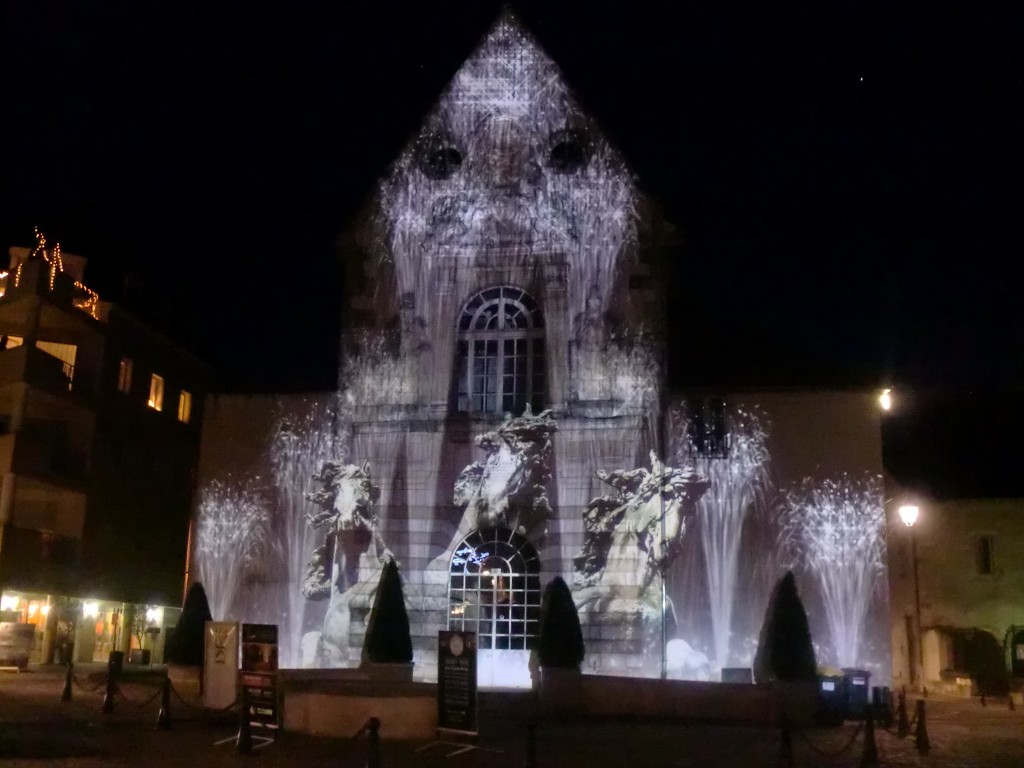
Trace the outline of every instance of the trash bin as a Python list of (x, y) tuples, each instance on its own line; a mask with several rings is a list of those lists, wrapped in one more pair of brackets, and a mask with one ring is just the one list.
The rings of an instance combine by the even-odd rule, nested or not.
[(867, 710), (870, 705), (870, 672), (862, 669), (844, 668), (846, 700), (846, 718), (859, 720), (865, 718)]
[(819, 674), (819, 691), (817, 713), (817, 720), (821, 725), (832, 726), (842, 726), (846, 715), (846, 677), (841, 674)]

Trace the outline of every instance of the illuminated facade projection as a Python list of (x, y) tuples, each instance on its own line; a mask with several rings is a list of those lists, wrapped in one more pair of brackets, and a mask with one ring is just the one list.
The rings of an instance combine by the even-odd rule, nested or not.
[[(663, 387), (658, 263), (666, 238), (621, 158), (577, 104), (553, 62), (506, 12), (460, 69), (416, 135), (380, 183), (367, 214), (343, 241), (349, 275), (339, 392), (305, 397), (221, 397), (208, 408), (191, 574), (207, 583), (218, 617), (280, 623), (286, 667), (356, 667), (381, 563), (394, 556), (400, 564), (410, 611), (418, 679), (433, 678), (437, 630), (461, 627), (479, 632), (481, 685), (530, 685), (529, 661), (544, 583), (559, 575), (573, 586), (587, 643), (586, 672), (717, 680), (722, 667), (749, 665), (773, 580), (794, 566), (811, 611), (821, 661), (889, 673), (883, 563), (877, 544), (883, 535), (878, 414), (868, 395), (817, 395), (761, 401), (753, 395), (722, 400), (671, 395)], [(795, 423), (778, 430), (778, 416)]]

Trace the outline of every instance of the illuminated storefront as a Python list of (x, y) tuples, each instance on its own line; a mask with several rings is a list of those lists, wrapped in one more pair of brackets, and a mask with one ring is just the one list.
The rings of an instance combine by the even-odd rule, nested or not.
[(19, 636), (17, 652), (6, 652), (11, 658), (0, 658), (0, 666), (23, 660), (29, 663), (106, 662), (111, 651), (118, 650), (125, 652), (127, 661), (137, 663), (159, 663), (163, 661), (163, 648), (168, 629), (176, 624), (181, 609), (172, 607), (137, 605), (95, 599), (62, 597), (5, 590), (0, 597), (0, 625), (34, 626), (35, 630), (30, 640), (27, 633), (8, 630), (8, 634)]

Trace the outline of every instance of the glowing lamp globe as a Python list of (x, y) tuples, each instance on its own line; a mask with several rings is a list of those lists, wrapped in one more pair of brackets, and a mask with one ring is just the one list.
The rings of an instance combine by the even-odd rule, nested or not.
[(885, 411), (891, 410), (892, 406), (892, 398), (891, 389), (884, 389), (879, 397), (879, 403), (881, 408)]
[(919, 507), (915, 505), (904, 505), (899, 508), (899, 514), (902, 521), (909, 527), (914, 525), (918, 517), (919, 511)]

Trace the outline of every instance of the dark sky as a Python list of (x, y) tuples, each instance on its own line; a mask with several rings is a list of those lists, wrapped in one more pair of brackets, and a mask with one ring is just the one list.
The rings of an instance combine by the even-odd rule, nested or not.
[[(674, 379), (679, 383), (892, 383), (916, 391), (916, 402), (984, 400), (1019, 389), (1024, 371), (1024, 325), (1017, 274), (1022, 247), (1024, 73), (1018, 41), (1024, 18), (1010, 3), (704, 3), (587, 3), (538, 1), (512, 5), (547, 50), (682, 234), (672, 291)], [(340, 284), (334, 241), (501, 6), (491, 2), (352, 3), (14, 2), (0, 4), (0, 104), (4, 104), (0, 151), (0, 244), (30, 244), (33, 224), (90, 261), (88, 280), (104, 297), (119, 298), (127, 272), (137, 275), (130, 301), (191, 344), (233, 383), (255, 380), (276, 388), (330, 387), (335, 373)]]

